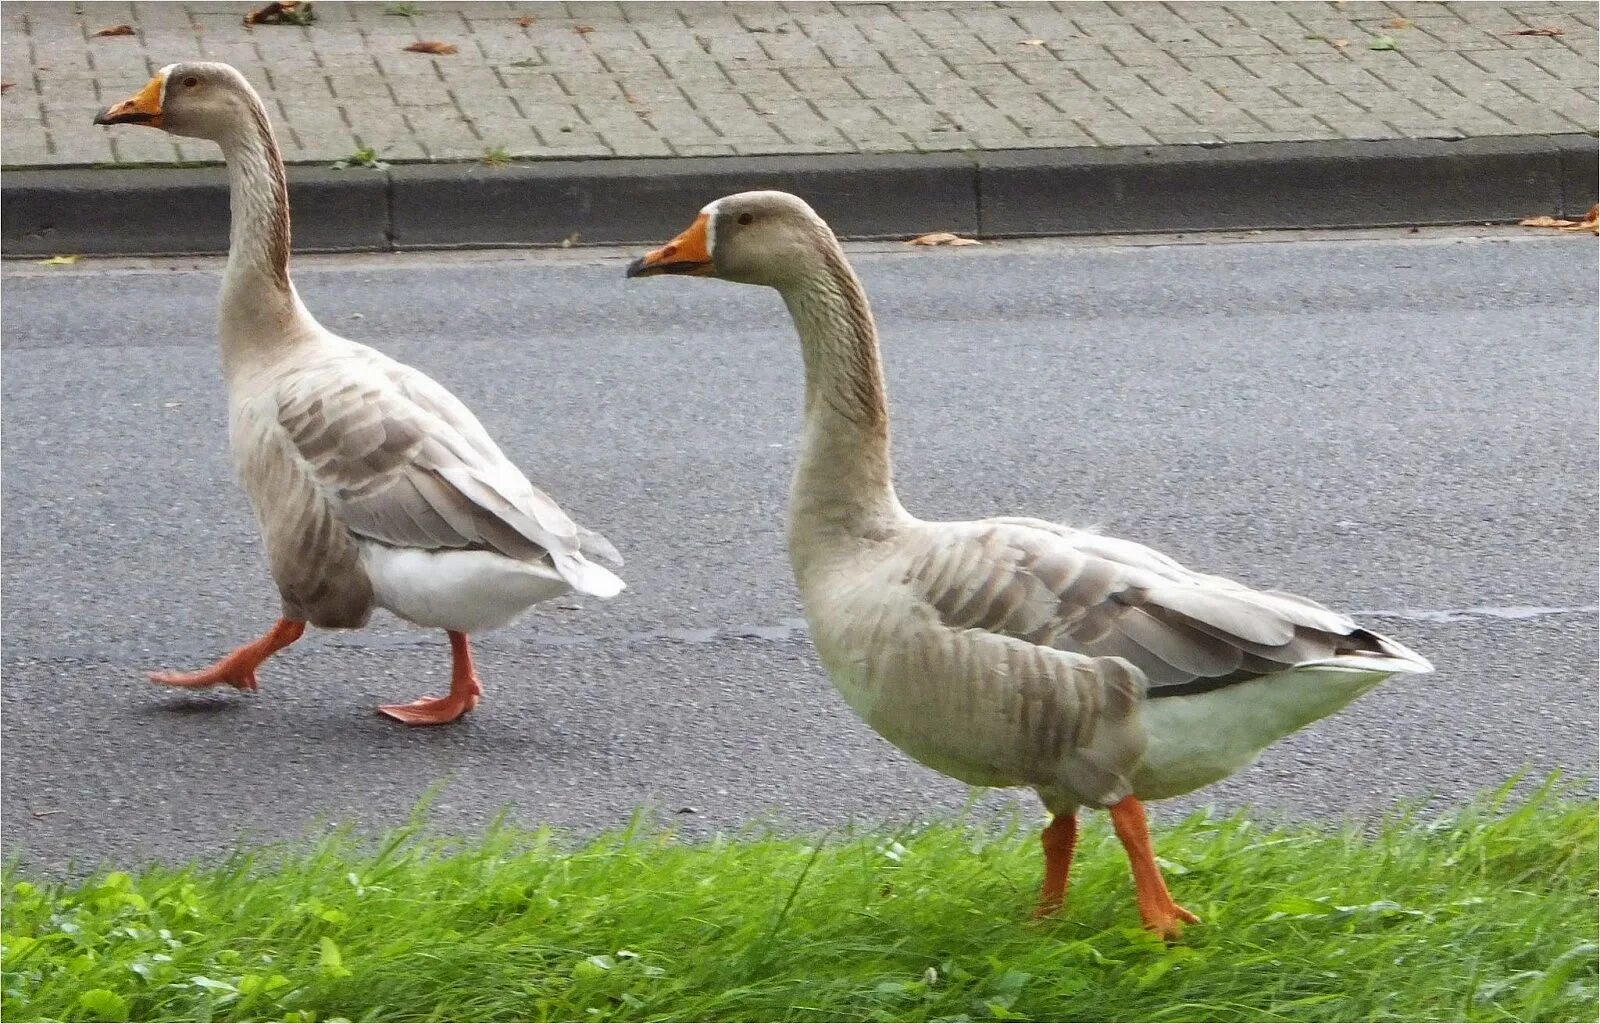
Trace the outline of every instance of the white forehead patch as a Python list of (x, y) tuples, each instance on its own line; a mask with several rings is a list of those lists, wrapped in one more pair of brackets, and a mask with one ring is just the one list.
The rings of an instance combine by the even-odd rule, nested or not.
[(157, 74), (160, 78), (162, 83), (158, 102), (160, 107), (164, 110), (166, 105), (166, 94), (170, 79), (171, 72), (179, 65), (172, 63), (158, 70)]
[(715, 240), (715, 228), (717, 208), (720, 200), (715, 200), (702, 208), (701, 213), (707, 218), (705, 231), (706, 239), (706, 251), (708, 256), (714, 254)]

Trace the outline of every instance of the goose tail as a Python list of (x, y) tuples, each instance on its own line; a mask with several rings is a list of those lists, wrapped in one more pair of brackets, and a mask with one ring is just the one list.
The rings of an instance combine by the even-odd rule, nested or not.
[(1295, 665), (1295, 669), (1314, 668), (1365, 673), (1378, 672), (1393, 674), (1424, 674), (1433, 672), (1433, 666), (1429, 660), (1395, 640), (1361, 628), (1351, 636), (1364, 642), (1364, 649), (1347, 653), (1341, 653), (1329, 658), (1308, 661)]

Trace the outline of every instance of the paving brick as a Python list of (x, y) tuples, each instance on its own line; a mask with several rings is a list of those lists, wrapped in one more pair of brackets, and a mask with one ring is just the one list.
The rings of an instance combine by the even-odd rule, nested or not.
[(1138, 145), (1156, 142), (1154, 135), (1143, 126), (1123, 115), (1103, 113), (1090, 118), (1074, 119), (1079, 127), (1094, 139), (1097, 144), (1107, 146)]
[(1557, 76), (1527, 56), (1473, 51), (1462, 51), (1462, 57), (1481, 68), (1492, 77), (1509, 82), (1522, 80), (1540, 82), (1555, 80)]
[(1359, 118), (1351, 118), (1334, 115), (1319, 115), (1318, 119), (1332, 130), (1334, 137), (1355, 140), (1369, 140), (1390, 139), (1400, 137), (1400, 133), (1390, 125), (1380, 120)]
[(1383, 89), (1383, 81), (1376, 76), (1373, 70), (1353, 60), (1338, 56), (1307, 58), (1298, 61), (1299, 66), (1321, 82), (1344, 89)]
[(861, 96), (867, 99), (915, 99), (919, 95), (916, 89), (901, 76), (890, 70), (852, 70), (847, 72), (846, 78)]
[[(1302, 104), (1269, 86), (1248, 84), (1241, 85), (1216, 86), (1211, 90), (1238, 108), (1250, 111), (1256, 111), (1300, 108)], [(1181, 97), (1174, 102), (1185, 102)]]
[(1533, 102), (1491, 102), (1484, 104), (1488, 109), (1508, 122), (1535, 134), (1542, 133), (1558, 134), (1575, 130), (1585, 130), (1585, 125), (1546, 105)]
[(1344, 94), (1336, 92), (1324, 85), (1284, 85), (1276, 87), (1277, 91), (1289, 99), (1293, 100), (1298, 107), (1318, 113), (1340, 116), (1359, 116), (1366, 113), (1369, 106), (1355, 98), (1366, 94)]
[[(173, 163), (179, 158), (174, 141), (151, 132), (136, 136), (130, 135), (112, 140), (111, 147), (117, 163)], [(58, 158), (76, 163), (87, 156), (92, 163), (103, 150), (100, 140), (86, 139), (76, 133), (56, 133), (54, 150)]]
[(840, 109), (847, 109), (856, 105), (860, 99), (860, 94), (851, 83), (847, 72), (836, 68), (794, 67), (784, 72), (783, 77), (799, 92), (807, 96), (822, 98), (832, 101), (846, 101)]
[(1281, 58), (1272, 58), (1246, 55), (1227, 59), (1234, 62), (1248, 73), (1252, 82), (1271, 86), (1292, 85), (1327, 86), (1325, 82), (1314, 75), (1299, 63)]

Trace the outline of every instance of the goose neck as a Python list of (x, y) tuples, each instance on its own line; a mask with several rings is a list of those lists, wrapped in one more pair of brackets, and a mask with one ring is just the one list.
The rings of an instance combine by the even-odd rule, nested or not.
[(221, 295), (220, 322), (225, 358), (229, 362), (294, 336), (303, 319), (309, 319), (289, 279), (290, 217), (284, 166), (265, 111), (258, 98), (250, 94), (250, 116), (236, 124), (233, 131), (218, 140), (228, 168), (231, 218), (229, 251)]
[(862, 286), (836, 245), (830, 246), (822, 271), (781, 290), (801, 340), (806, 378), (803, 439), (791, 490), (791, 553), (798, 561), (804, 542), (845, 538), (857, 540), (880, 537), (906, 516), (893, 488), (887, 396), (874, 321)]

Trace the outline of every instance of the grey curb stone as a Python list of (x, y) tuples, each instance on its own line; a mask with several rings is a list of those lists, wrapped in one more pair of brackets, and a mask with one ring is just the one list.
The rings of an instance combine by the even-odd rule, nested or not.
[[(192, 169), (86, 169), (10, 171), (0, 177), (0, 231), (5, 257), (59, 253), (153, 255), (226, 252), (229, 232), (228, 180), (222, 167)], [(389, 248), (389, 182), (386, 173), (367, 170), (336, 171), (331, 168), (292, 166), (287, 169), (296, 250), (381, 250)]]
[(684, 228), (702, 206), (723, 195), (753, 189), (780, 189), (806, 197), (840, 235), (855, 238), (891, 237), (935, 227), (969, 234), (979, 231), (976, 170), (972, 160), (959, 157), (886, 155), (880, 157), (820, 156), (552, 162), (495, 168), (412, 165), (393, 168), (395, 248), (491, 245), (547, 245), (564, 243), (629, 244), (665, 241)]
[(199, 169), (61, 170), (7, 172), (0, 176), (0, 230), (5, 254), (203, 252), (225, 248), (229, 227), (226, 174), (220, 167)]
[(1561, 216), (1571, 218), (1580, 216), (1600, 199), (1600, 154), (1595, 137), (1586, 135), (1563, 135), (1552, 137), (1562, 155), (1562, 187), (1563, 199)]
[[(1479, 139), (1235, 144), (1218, 147), (1136, 147), (985, 154), (980, 160), (983, 232), (994, 236), (1295, 228), (1370, 227), (1508, 221), (1546, 212), (1567, 211), (1567, 174), (1562, 147), (1549, 136)], [(1595, 158), (1595, 139), (1583, 135), (1591, 166)], [(1594, 201), (1591, 183), (1583, 207)]]
[(391, 231), (391, 212), (392, 182), (385, 172), (366, 169), (335, 170), (331, 168), (298, 166), (288, 169), (294, 245), (312, 250), (380, 250), (388, 248)]
[[(1560, 135), (1441, 140), (1276, 143), (1037, 150), (954, 154), (551, 161), (492, 168), (479, 164), (398, 165), (384, 171), (297, 166), (289, 169), (295, 248), (310, 251), (660, 242), (683, 228), (698, 209), (717, 196), (752, 188), (778, 188), (804, 196), (846, 238), (903, 237), (937, 229), (987, 237), (1321, 227), (1360, 227), (1505, 221), (1542, 213), (1579, 216), (1597, 199), (1597, 148), (1593, 135)], [(221, 168), (9, 171), (0, 180), (0, 255), (211, 253), (225, 251), (228, 231), (226, 181)]]

